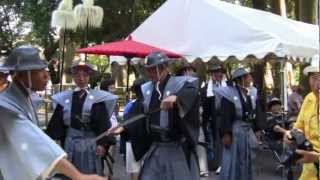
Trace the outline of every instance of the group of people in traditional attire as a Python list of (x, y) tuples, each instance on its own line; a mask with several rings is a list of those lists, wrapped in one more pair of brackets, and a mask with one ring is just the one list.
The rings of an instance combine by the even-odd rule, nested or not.
[[(127, 170), (131, 175), (132, 180), (198, 180), (209, 175), (207, 151), (210, 148), (214, 155), (215, 166), (220, 180), (252, 180), (254, 151), (258, 143), (256, 133), (262, 131), (264, 118), (260, 108), (256, 90), (252, 85), (252, 78), (250, 72), (243, 68), (236, 69), (231, 75), (228, 83), (223, 79), (225, 71), (221, 65), (215, 65), (209, 69), (210, 80), (201, 86), (196, 76), (195, 69), (190, 64), (184, 65), (176, 75), (170, 73), (168, 68), (169, 58), (161, 52), (153, 52), (146, 57), (144, 66), (149, 80), (139, 79), (134, 82), (132, 89), (136, 95), (136, 99), (126, 106), (124, 114), (124, 123), (117, 124), (115, 111), (118, 97), (110, 91), (114, 83), (104, 82), (99, 90), (89, 88), (89, 78), (97, 72), (91, 65), (82, 61), (77, 61), (65, 72), (70, 74), (76, 85), (75, 89), (59, 92), (51, 97), (54, 104), (54, 112), (45, 132), (40, 129), (34, 101), (32, 97), (33, 92), (44, 90), (49, 78), (47, 70), (47, 64), (40, 58), (38, 49), (30, 46), (23, 46), (14, 49), (0, 68), (0, 138), (0, 177), (6, 180), (27, 179), (65, 179), (94, 180), (105, 179), (106, 158), (113, 158), (110, 154), (110, 147), (116, 143), (115, 135), (120, 135), (125, 139), (127, 152), (126, 156), (127, 164)], [(310, 77), (310, 85), (313, 91), (302, 105), (303, 112), (299, 116), (295, 127), (306, 133), (317, 151), (319, 142), (314, 126), (307, 128), (305, 122), (309, 119), (315, 120), (311, 115), (307, 106), (316, 104), (314, 93), (320, 90), (319, 70), (312, 69), (305, 73)], [(312, 152), (298, 151), (303, 157), (303, 162), (317, 162), (318, 153)], [(314, 166), (305, 166), (303, 178), (315, 176)], [(290, 133), (284, 129), (279, 130), (285, 137), (290, 144)], [(3, 81), (2, 77), (6, 80), (10, 71), (12, 82)]]
[(199, 179), (199, 173), (196, 155), (196, 146), (198, 141), (199, 129), (199, 107), (198, 84), (197, 78), (186, 76), (173, 76), (169, 74), (168, 67), (168, 59), (166, 55), (156, 52), (146, 57), (146, 61), (145, 68), (150, 81), (141, 86), (141, 90), (143, 98), (138, 100), (133, 106), (129, 116), (135, 116), (141, 114), (147, 114), (143, 119), (124, 126), (117, 127), (110, 130), (110, 134), (125, 134), (131, 142), (134, 156), (137, 161), (143, 159), (143, 164), (139, 174), (139, 180), (164, 180), (162, 179), (175, 180), (181, 179), (190, 180), (194, 180)]
[[(221, 169), (220, 179), (252, 179), (252, 151), (257, 142), (254, 132), (260, 129), (258, 121), (257, 99), (255, 91), (251, 91), (252, 83), (250, 72), (242, 68), (237, 69), (232, 75), (232, 87), (223, 80), (224, 69), (217, 64), (208, 70), (212, 76), (209, 82), (202, 87), (199, 84), (199, 80), (195, 76), (195, 69), (189, 64), (184, 65), (175, 76), (169, 74), (167, 67), (168, 58), (159, 52), (147, 56), (145, 66), (147, 74), (151, 81), (141, 86), (141, 95), (131, 107), (128, 113), (128, 118), (143, 114), (148, 114), (143, 120), (109, 130), (111, 134), (123, 134), (130, 140), (135, 160), (143, 160), (143, 165), (139, 175), (139, 179), (165, 179), (172, 180), (180, 178), (185, 179), (199, 179), (208, 175), (207, 156), (206, 149), (212, 146), (215, 153), (217, 170)], [(207, 139), (211, 139), (211, 144), (206, 143)]]

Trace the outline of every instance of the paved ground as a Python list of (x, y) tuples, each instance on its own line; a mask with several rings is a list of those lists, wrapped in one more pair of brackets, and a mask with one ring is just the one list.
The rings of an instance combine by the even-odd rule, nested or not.
[[(266, 150), (260, 150), (257, 154), (257, 158), (256, 163), (255, 161), (256, 166), (254, 174), (254, 180), (286, 180), (286, 174), (282, 177), (281, 175), (282, 173), (276, 170), (276, 166), (275, 164), (277, 163), (276, 159), (270, 151)], [(115, 172), (114, 179), (119, 180), (129, 180), (128, 176), (126, 175), (125, 170), (124, 163), (118, 153), (116, 157), (117, 162), (115, 165), (114, 170)], [(206, 178), (201, 179), (203, 180), (218, 180), (218, 176), (211, 172), (210, 177)], [(295, 180), (297, 180), (298, 174), (297, 176), (298, 171), (299, 170), (295, 169)]]
[[(257, 152), (257, 158), (255, 163), (254, 176), (254, 180), (286, 180), (286, 176), (285, 173), (282, 177), (282, 172), (280, 172), (276, 170), (277, 162), (275, 157), (272, 153), (271, 151), (263, 149), (262, 149)], [(129, 178), (126, 173), (124, 163), (122, 159), (119, 154), (120, 153), (116, 153), (115, 158), (116, 162), (114, 165), (114, 175), (113, 180), (129, 180)], [(218, 180), (218, 176), (211, 172), (209, 177), (200, 179), (203, 180)], [(44, 120), (45, 118), (43, 114), (39, 114), (40, 123), (42, 127), (46, 125)], [(294, 180), (297, 180), (299, 171), (295, 169), (295, 175), (296, 173)]]

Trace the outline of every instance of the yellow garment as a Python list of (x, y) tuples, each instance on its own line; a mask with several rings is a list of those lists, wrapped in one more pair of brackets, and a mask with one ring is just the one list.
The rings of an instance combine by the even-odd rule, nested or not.
[[(315, 150), (320, 153), (320, 149), (319, 128), (319, 124), (317, 118), (317, 106), (316, 97), (313, 93), (309, 93), (305, 98), (296, 122), (294, 126), (296, 128), (304, 132), (306, 138), (310, 141), (313, 146), (314, 150)], [(317, 171), (313, 163), (309, 163), (311, 164), (304, 164), (303, 167), (303, 171), (300, 177), (300, 180), (318, 180), (316, 176), (317, 176)]]

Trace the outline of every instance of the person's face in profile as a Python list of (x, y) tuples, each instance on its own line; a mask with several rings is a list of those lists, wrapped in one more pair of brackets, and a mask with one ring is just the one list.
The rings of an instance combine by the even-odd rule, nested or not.
[(42, 69), (40, 70), (31, 70), (31, 79), (32, 85), (31, 89), (34, 91), (41, 91), (45, 90), (47, 83), (49, 79), (49, 75), (47, 70), (46, 69)]
[(309, 76), (309, 84), (312, 92), (316, 95), (320, 94), (319, 93), (320, 87), (320, 73), (311, 73)]
[(8, 83), (7, 77), (8, 79), (8, 74), (7, 74), (0, 72), (0, 86), (5, 84)]
[(218, 82), (222, 81), (223, 76), (223, 72), (219, 70), (217, 71), (212, 72), (212, 76), (213, 80), (218, 81)]

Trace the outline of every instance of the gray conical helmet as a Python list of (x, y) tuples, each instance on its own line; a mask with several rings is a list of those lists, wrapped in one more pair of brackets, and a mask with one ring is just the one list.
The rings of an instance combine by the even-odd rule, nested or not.
[(250, 74), (250, 72), (244, 68), (239, 68), (235, 70), (232, 74), (232, 80), (238, 79), (239, 78), (245, 75)]
[(37, 48), (30, 46), (21, 46), (12, 50), (10, 54), (6, 59), (3, 65), (3, 67), (11, 71), (19, 71), (34, 70), (38, 70), (43, 69), (47, 67), (47, 63), (42, 59), (41, 59), (39, 55), (39, 51)]
[(145, 60), (145, 64), (144, 67), (146, 68), (150, 68), (158, 66), (158, 65), (167, 63), (169, 60), (169, 59), (164, 53), (160, 52), (153, 52), (151, 53), (147, 56)]

